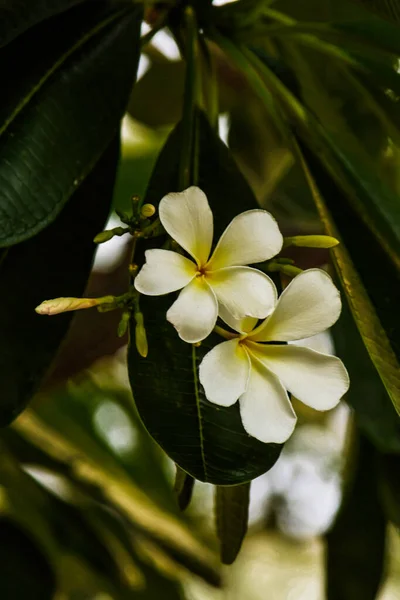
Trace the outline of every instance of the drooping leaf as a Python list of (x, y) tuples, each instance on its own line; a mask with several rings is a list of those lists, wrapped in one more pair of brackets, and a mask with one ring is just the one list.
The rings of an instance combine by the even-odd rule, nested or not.
[(176, 468), (176, 472), (174, 490), (177, 496), (178, 505), (180, 510), (184, 511), (189, 505), (192, 497), (195, 481), (191, 476), (186, 473), (177, 465)]
[(36, 0), (33, 2), (29, 0), (2, 0), (0, 6), (0, 46), (6, 45), (13, 39), (20, 34), (37, 23), (59, 13), (66, 11), (75, 5), (83, 2), (85, 0)]
[(250, 492), (250, 482), (239, 486), (223, 487), (216, 487), (215, 505), (217, 532), (220, 543), (221, 560), (223, 564), (231, 565), (234, 562), (239, 552), (248, 527)]
[(0, 425), (7, 425), (23, 410), (49, 367), (68, 328), (72, 313), (61, 315), (56, 318), (49, 318), (37, 315), (34, 310), (43, 300), (63, 296), (82, 296), (90, 272), (95, 246), (92, 238), (102, 229), (110, 208), (119, 152), (119, 140), (115, 139), (111, 144), (92, 172), (72, 197), (55, 222), (35, 237), (9, 249), (0, 266), (0, 279), (2, 291), (0, 302), (0, 379), (2, 392), (0, 402)]
[(336, 268), (347, 297), (351, 311), (372, 361), (380, 376), (396, 410), (400, 415), (400, 377), (399, 373), (400, 347), (400, 318), (398, 310), (400, 276), (382, 248), (367, 227), (357, 216), (341, 191), (320, 163), (318, 158), (302, 144), (302, 149), (306, 162), (304, 164), (311, 188), (314, 184), (313, 197), (327, 233), (341, 240), (341, 244), (332, 251)]
[(327, 577), (326, 582), (327, 600), (375, 600), (383, 578), (386, 521), (384, 516), (377, 489), (376, 464), (376, 452), (372, 445), (365, 439), (361, 437), (358, 452), (356, 469), (347, 495), (333, 527), (327, 535)]
[(381, 452), (392, 452), (400, 454), (400, 420), (381, 381), (364, 345), (349, 308), (347, 299), (342, 295), (343, 309), (339, 320), (332, 329), (335, 345), (335, 352), (343, 361), (349, 373), (351, 385), (346, 395), (346, 400), (355, 411), (355, 419), (359, 428)]
[[(228, 408), (220, 407), (208, 402), (198, 380), (197, 370), (203, 356), (222, 339), (214, 333), (198, 348), (183, 342), (166, 319), (166, 313), (173, 300), (173, 296), (155, 297), (142, 297), (141, 303), (149, 345), (149, 356), (144, 359), (138, 355), (134, 343), (130, 345), (128, 361), (130, 379), (134, 397), (139, 413), (148, 431), (174, 461), (186, 472), (197, 479), (218, 485), (229, 485), (247, 482), (271, 468), (278, 458), (281, 446), (274, 444), (264, 444), (249, 436), (242, 427), (238, 404)], [(199, 147), (199, 187), (205, 191), (214, 214), (215, 241), (233, 217), (240, 212), (257, 207), (253, 195), (226, 148), (210, 127), (205, 117), (201, 115)], [(180, 152), (180, 128), (178, 124), (162, 150), (149, 185), (145, 201), (156, 205), (166, 193), (179, 189), (177, 158)]]
[(132, 86), (138, 61), (140, 24), (142, 14), (139, 6), (101, 1), (83, 5), (37, 26), (0, 51), (0, 63), (3, 75), (9, 82), (6, 93), (1, 102), (0, 151), (0, 246), (9, 246), (33, 236), (53, 221), (64, 205), (89, 173), (117, 130)]

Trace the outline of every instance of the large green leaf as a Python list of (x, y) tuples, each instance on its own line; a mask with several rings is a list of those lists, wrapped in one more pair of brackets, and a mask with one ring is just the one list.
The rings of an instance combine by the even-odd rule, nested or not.
[[(271, 468), (278, 458), (281, 446), (274, 444), (264, 444), (249, 436), (242, 427), (238, 404), (228, 408), (219, 407), (208, 402), (199, 383), (197, 373), (198, 366), (204, 355), (222, 339), (213, 333), (199, 348), (184, 343), (166, 320), (166, 311), (173, 301), (173, 296), (161, 297), (141, 297), (141, 308), (144, 314), (149, 346), (149, 358), (140, 358), (133, 342), (130, 346), (128, 360), (130, 379), (135, 401), (140, 415), (148, 431), (174, 461), (185, 471), (197, 479), (218, 485), (229, 485), (247, 482)], [(253, 195), (226, 148), (209, 125), (204, 115), (200, 121), (199, 160), (199, 185), (206, 193), (214, 214), (215, 240), (219, 237), (224, 228), (237, 213), (257, 206)], [(166, 193), (179, 189), (177, 157), (180, 153), (181, 130), (179, 125), (171, 135), (160, 155), (145, 200), (156, 205)]]
[(52, 16), (65, 11), (75, 5), (83, 2), (85, 0), (36, 0), (32, 2), (31, 0), (0, 0), (0, 47), (8, 43), (27, 29), (39, 22)]
[(0, 51), (0, 64), (4, 78), (9, 82), (1, 103), (0, 146), (0, 246), (8, 246), (31, 237), (53, 221), (64, 205), (88, 174), (117, 130), (126, 105), (135, 75), (139, 51), (139, 35), (142, 12), (139, 6), (101, 1), (76, 8), (31, 30)]
[(386, 522), (378, 495), (376, 471), (376, 451), (365, 439), (361, 439), (358, 453), (356, 470), (348, 494), (345, 498), (343, 506), (332, 529), (327, 536), (327, 577), (326, 581), (327, 595), (327, 600), (375, 600), (383, 577)]
[(44, 300), (60, 296), (82, 296), (90, 271), (95, 247), (92, 240), (95, 234), (102, 229), (110, 208), (119, 152), (119, 142), (117, 138), (110, 146), (89, 176), (72, 197), (55, 222), (35, 237), (9, 249), (0, 265), (0, 279), (2, 290), (0, 301), (0, 379), (2, 392), (0, 402), (0, 424), (5, 425), (11, 422), (22, 410), (39, 384), (45, 372), (49, 367), (70, 323), (70, 313), (49, 319), (36, 314), (33, 309)]

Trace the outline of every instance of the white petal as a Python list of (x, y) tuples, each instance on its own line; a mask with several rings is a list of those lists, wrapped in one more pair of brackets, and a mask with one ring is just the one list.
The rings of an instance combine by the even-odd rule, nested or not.
[[(304, 338), (296, 341), (295, 344), (298, 346), (306, 347), (319, 352), (326, 354), (335, 355), (335, 348), (333, 339), (332, 335), (329, 330), (327, 330), (315, 335), (308, 338)], [(293, 341), (288, 343), (294, 343)]]
[(257, 328), (251, 338), (256, 341), (292, 341), (312, 336), (328, 328), (336, 322), (341, 312), (341, 303), (340, 294), (329, 275), (320, 269), (308, 269), (294, 278), (281, 295), (274, 311), (266, 321)]
[(321, 411), (329, 410), (336, 406), (349, 387), (349, 377), (345, 367), (339, 358), (321, 353), (310, 349), (293, 345), (265, 345), (248, 343), (249, 350), (259, 358), (267, 368), (271, 370), (281, 381), (285, 388), (291, 392), (294, 396), (308, 406)]
[(204, 388), (205, 393), (208, 400), (213, 403), (222, 406), (230, 406), (235, 403), (242, 394), (246, 391), (250, 369), (250, 361), (246, 351), (236, 338), (217, 345), (210, 352), (206, 354), (199, 368), (199, 379)]
[(254, 358), (251, 362), (251, 372), (247, 392), (240, 397), (240, 412), (244, 428), (249, 434), (262, 442), (269, 443), (283, 443), (289, 438), (294, 429), (297, 419), (287, 394), (279, 380), (263, 365)]
[(210, 260), (209, 265), (211, 269), (217, 269), (229, 266), (242, 265), (247, 265), (268, 260), (280, 252), (283, 244), (283, 237), (274, 218), (266, 211), (259, 209), (242, 212), (232, 220), (222, 235)]
[(218, 301), (231, 313), (234, 318), (238, 319), (248, 316), (263, 318), (270, 314), (276, 304), (277, 296), (277, 292), (274, 284), (268, 276), (260, 271), (249, 267), (227, 267), (229, 268), (219, 269), (206, 274), (207, 281), (212, 288), (217, 297)]
[(161, 222), (168, 234), (197, 261), (199, 265), (203, 265), (207, 262), (211, 249), (213, 234), (213, 216), (206, 195), (197, 187), (193, 186), (180, 193), (171, 193), (166, 196), (160, 201), (159, 212)]
[(153, 296), (166, 294), (180, 289), (187, 285), (195, 276), (197, 269), (195, 263), (175, 252), (159, 249), (152, 249), (145, 252), (146, 262), (134, 280), (134, 286), (140, 293)]
[(221, 304), (219, 304), (219, 317), (235, 331), (239, 333), (247, 333), (253, 330), (259, 320), (255, 317), (245, 317), (241, 319), (237, 319), (233, 317), (231, 313)]
[(215, 295), (203, 278), (196, 277), (182, 290), (177, 299), (167, 312), (167, 319), (176, 329), (180, 338), (189, 343), (195, 343), (204, 339), (210, 334), (214, 327), (217, 319), (218, 311), (218, 304)]

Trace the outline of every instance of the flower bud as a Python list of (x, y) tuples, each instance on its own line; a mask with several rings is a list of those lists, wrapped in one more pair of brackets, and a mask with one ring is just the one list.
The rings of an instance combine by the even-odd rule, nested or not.
[(138, 352), (142, 357), (146, 358), (148, 354), (148, 345), (146, 331), (144, 325), (143, 313), (137, 312), (139, 313), (135, 313), (136, 326), (135, 331), (135, 339), (136, 347)]
[(153, 216), (155, 214), (156, 210), (154, 206), (151, 204), (147, 203), (143, 205), (141, 209), (140, 214), (142, 218), (149, 218)]
[(122, 315), (121, 319), (119, 323), (117, 333), (118, 337), (123, 337), (125, 334), (127, 332), (130, 318), (130, 312), (128, 311), (124, 311)]
[(96, 306), (107, 303), (110, 303), (114, 301), (113, 295), (100, 298), (84, 298), (62, 297), (45, 301), (35, 308), (36, 312), (41, 315), (48, 315), (50, 316), (66, 312), (90, 308)]
[(332, 248), (336, 246), (340, 243), (336, 238), (330, 236), (320, 235), (306, 235), (304, 236), (296, 236), (285, 238), (284, 243), (284, 247), (293, 246), (301, 247), (318, 248), (325, 249)]

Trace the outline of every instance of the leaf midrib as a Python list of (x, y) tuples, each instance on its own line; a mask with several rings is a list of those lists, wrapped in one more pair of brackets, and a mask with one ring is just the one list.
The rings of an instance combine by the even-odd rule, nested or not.
[(197, 373), (197, 364), (196, 347), (192, 344), (192, 360), (193, 378), (195, 395), (197, 412), (199, 424), (199, 430), (200, 450), (203, 464), (204, 468), (204, 476), (206, 481), (208, 481), (208, 477), (207, 470), (206, 460), (204, 448), (204, 442), (203, 427), (201, 411), (200, 404), (199, 387), (199, 383)]

